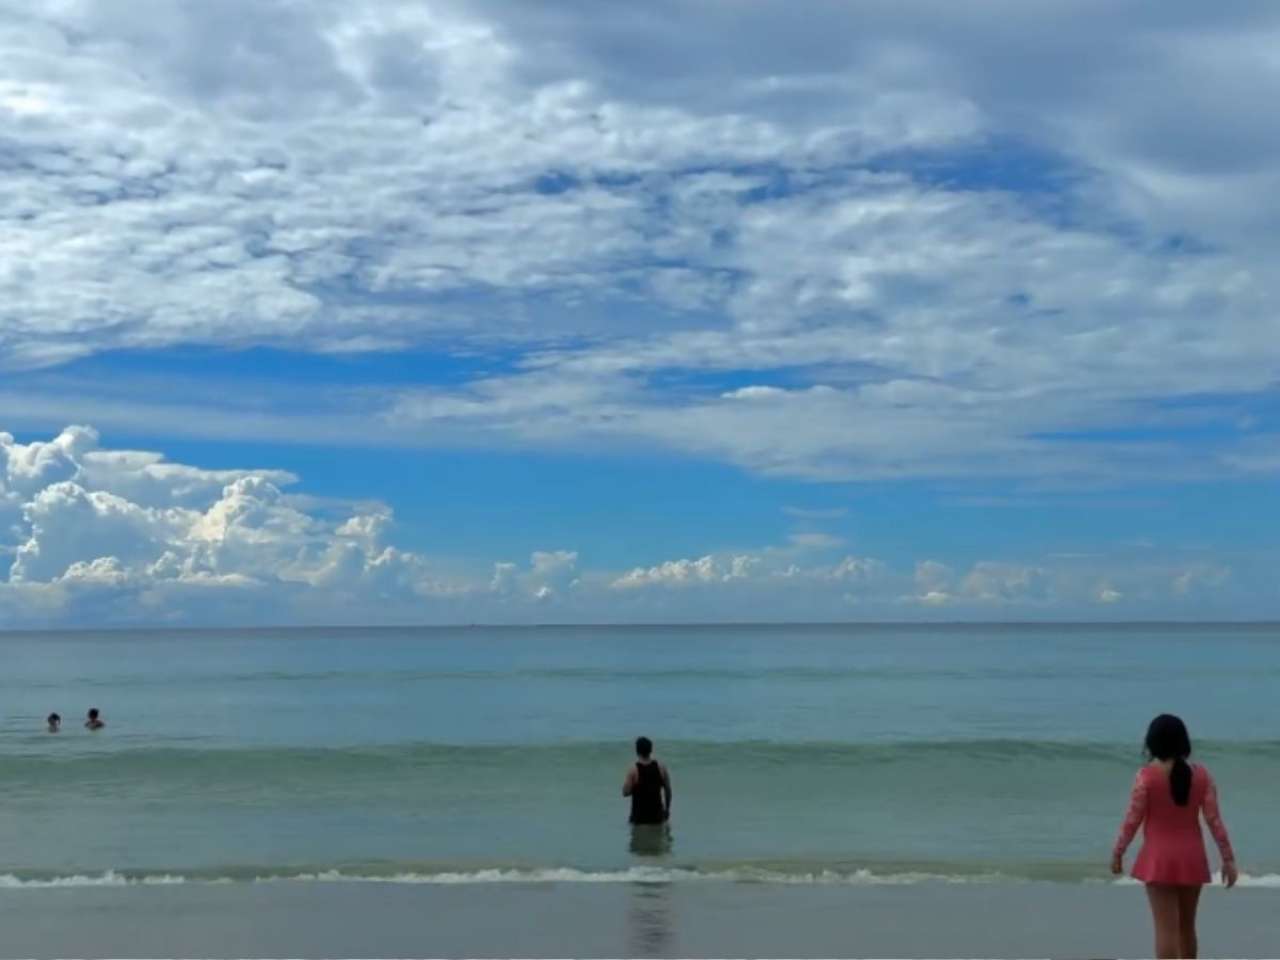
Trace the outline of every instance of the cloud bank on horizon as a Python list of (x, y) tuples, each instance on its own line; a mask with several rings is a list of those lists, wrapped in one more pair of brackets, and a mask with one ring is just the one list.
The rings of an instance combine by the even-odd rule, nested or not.
[(0, 586), (0, 617), (10, 627), (56, 623), (226, 625), (268, 623), (573, 622), (859, 618), (1022, 616), (1039, 620), (1072, 611), (1099, 619), (1156, 604), (1186, 611), (1240, 597), (1230, 568), (1200, 557), (1057, 557), (1050, 567), (983, 561), (962, 572), (930, 558), (899, 570), (875, 558), (848, 554), (841, 538), (814, 532), (793, 534), (785, 543), (611, 571), (584, 567), (573, 549), (535, 550), (525, 564), (497, 561), (486, 571), (449, 569), (433, 558), (388, 544), (391, 511), (384, 504), (328, 502), (286, 491), (299, 479), (281, 471), (211, 470), (170, 462), (155, 452), (105, 449), (93, 429), (72, 426), (50, 440), (22, 444), (0, 432), (0, 554), (11, 566)]
[[(130, 620), (497, 619), (975, 615), (1278, 614), (1270, 556), (1230, 557), (1223, 551), (1063, 558), (1048, 539), (1005, 559), (942, 557), (944, 548), (879, 560), (835, 530), (847, 506), (790, 507), (794, 530), (745, 547), (715, 540), (688, 557), (653, 551), (595, 566), (586, 526), (519, 558), (391, 546), (392, 504), (339, 505), (319, 478), (278, 469), (211, 470), (101, 443), (96, 435), (150, 438), (149, 446), (249, 443), (545, 456), (687, 458), (786, 485), (979, 484), (995, 498), (1011, 491), (1148, 490), (1155, 485), (1272, 484), (1280, 466), (1278, 260), (1280, 9), (1269, 3), (1128, 5), (1080, 0), (828, 4), (598, 1), (590, 10), (524, 0), (223, 0), (65, 0), (0, 3), (0, 431), (0, 616), (15, 622)], [(227, 357), (263, 355), (283, 358), (244, 381), (226, 377)], [(336, 358), (365, 373), (335, 384), (310, 373)]]

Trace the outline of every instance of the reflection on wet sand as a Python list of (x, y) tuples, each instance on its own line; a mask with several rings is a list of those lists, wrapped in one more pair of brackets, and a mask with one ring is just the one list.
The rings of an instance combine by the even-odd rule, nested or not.
[[(665, 883), (642, 883), (632, 883), (628, 914), (628, 939), (630, 955), (636, 957), (673, 956), (675, 936), (673, 923), (670, 885)], [(673, 852), (673, 840), (669, 824), (637, 824), (631, 826), (629, 853), (639, 857), (666, 857)]]
[(673, 955), (675, 936), (672, 914), (671, 893), (670, 885), (665, 883), (636, 883), (631, 885), (632, 889), (628, 912), (628, 943), (630, 957), (656, 957)]

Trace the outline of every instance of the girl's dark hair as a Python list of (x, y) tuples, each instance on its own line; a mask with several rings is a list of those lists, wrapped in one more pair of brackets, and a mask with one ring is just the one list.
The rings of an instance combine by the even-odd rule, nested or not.
[(1186, 726), (1179, 717), (1168, 714), (1162, 714), (1153, 719), (1146, 734), (1145, 747), (1147, 753), (1151, 758), (1164, 761), (1173, 760), (1173, 765), (1170, 774), (1170, 786), (1174, 803), (1179, 806), (1187, 806), (1189, 799), (1193, 772), (1187, 760), (1193, 750)]

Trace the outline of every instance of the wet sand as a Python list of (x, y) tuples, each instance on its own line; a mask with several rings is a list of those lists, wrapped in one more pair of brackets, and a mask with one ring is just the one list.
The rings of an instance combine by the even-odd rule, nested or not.
[[(251, 885), (0, 890), (0, 957), (236, 957), (579, 956), (662, 956), (1089, 957), (1150, 956), (1147, 904), (1139, 887), (1053, 885), (918, 885), (895, 887), (801, 887), (718, 884), (505, 884), (450, 886), (326, 883), (280, 883)], [(1205, 893), (1201, 926), (1202, 956), (1262, 957), (1280, 955), (1280, 889), (1241, 889)]]

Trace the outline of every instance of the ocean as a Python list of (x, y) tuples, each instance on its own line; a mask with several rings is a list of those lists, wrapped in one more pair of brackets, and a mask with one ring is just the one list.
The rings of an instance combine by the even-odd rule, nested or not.
[[(1154, 713), (1177, 712), (1190, 725), (1198, 759), (1213, 771), (1247, 885), (1280, 886), (1280, 833), (1272, 826), (1280, 783), (1280, 628), (1268, 625), (908, 625), (370, 629), (11, 633), (0, 638), (0, 888), (362, 883), (452, 885), (620, 883), (821, 886), (1109, 883), (1108, 854), (1140, 756), (1141, 736)], [(672, 775), (675, 797), (669, 844), (636, 843), (619, 790), (638, 734), (650, 736)], [(88, 707), (100, 708), (108, 727), (94, 734), (80, 726)], [(61, 734), (44, 733), (44, 716), (56, 709), (65, 719)]]

